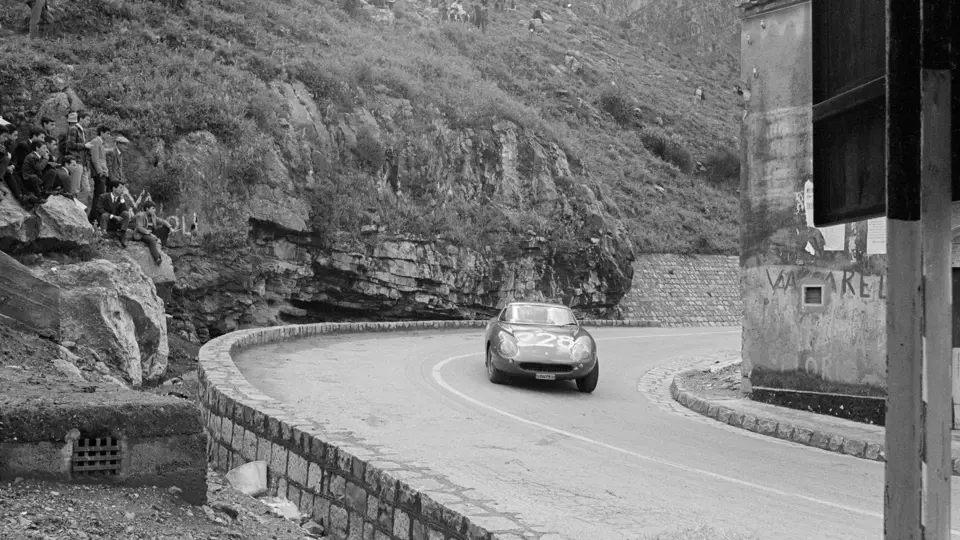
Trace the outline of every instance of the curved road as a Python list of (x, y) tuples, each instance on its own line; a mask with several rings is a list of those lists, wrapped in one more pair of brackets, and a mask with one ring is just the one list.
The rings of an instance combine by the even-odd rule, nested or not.
[[(243, 350), (234, 358), (244, 376), (264, 393), (297, 407), (302, 414), (324, 423), (336, 439), (379, 448), (378, 465), (399, 468), (394, 474), (430, 491), (435, 499), (463, 509), (483, 508), (492, 514), (490, 525), (520, 523), (542, 534), (541, 540), (565, 537), (580, 540), (633, 540), (641, 536), (703, 523), (725, 531), (762, 539), (858, 539), (882, 537), (883, 465), (745, 432), (690, 413), (664, 398), (667, 368), (679, 368), (684, 359), (739, 350), (740, 330), (726, 328), (628, 329), (590, 329), (598, 341), (601, 363), (600, 384), (592, 395), (579, 394), (572, 383), (546, 382), (501, 386), (488, 383), (483, 366), (482, 330), (334, 335)], [(960, 524), (955, 504), (952, 522)], [(960, 496), (954, 483), (954, 501)]]

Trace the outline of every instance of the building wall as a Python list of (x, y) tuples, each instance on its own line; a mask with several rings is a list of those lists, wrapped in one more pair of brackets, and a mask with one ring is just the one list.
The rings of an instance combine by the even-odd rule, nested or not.
[[(742, 347), (745, 389), (755, 386), (865, 395), (886, 395), (885, 328), (886, 261), (883, 219), (818, 229), (812, 226), (812, 73), (811, 14), (809, 1), (752, 1), (742, 5), (741, 77), (750, 93), (742, 129), (741, 205), (742, 209), (741, 261), (744, 311)], [(820, 305), (804, 304), (804, 289), (811, 287), (823, 294)]]
[(633, 265), (634, 273), (631, 289), (619, 304), (624, 318), (656, 321), (665, 326), (716, 326), (737, 325), (741, 323), (743, 311), (740, 293), (740, 273), (739, 260), (737, 256), (652, 254), (638, 256)]

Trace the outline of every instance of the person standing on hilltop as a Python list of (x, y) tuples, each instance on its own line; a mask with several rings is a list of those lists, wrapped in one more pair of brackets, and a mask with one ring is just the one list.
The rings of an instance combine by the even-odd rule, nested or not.
[[(67, 116), (68, 129), (60, 145), (60, 151), (64, 154), (70, 154), (76, 157), (76, 164), (71, 170), (71, 178), (69, 191), (74, 194), (80, 194), (83, 174), (89, 168), (89, 153), (86, 147), (85, 123), (89, 120), (89, 113), (70, 112)], [(92, 204), (89, 219), (93, 222), (96, 216), (94, 209), (95, 204)], [(92, 201), (96, 203), (96, 197)]]
[(118, 134), (114, 139), (112, 147), (108, 147), (106, 155), (109, 179), (114, 182), (118, 181), (126, 184), (126, 179), (123, 164), (123, 153), (130, 142), (124, 135)]
[(105, 143), (103, 136), (109, 136), (110, 130), (107, 126), (100, 125), (96, 130), (97, 136), (92, 140), (83, 145), (89, 150), (90, 161), (92, 165), (92, 175), (94, 182), (94, 198), (95, 200), (102, 194), (106, 192), (106, 185), (109, 179), (109, 169), (107, 163)]

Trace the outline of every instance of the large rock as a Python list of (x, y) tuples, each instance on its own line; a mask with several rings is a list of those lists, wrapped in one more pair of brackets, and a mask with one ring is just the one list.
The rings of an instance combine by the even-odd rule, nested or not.
[(55, 135), (66, 133), (68, 125), (67, 126), (66, 117), (69, 112), (79, 111), (85, 108), (83, 102), (72, 88), (65, 88), (64, 90), (51, 94), (40, 106), (37, 112), (36, 116), (38, 120), (45, 116), (56, 121), (57, 125)]
[(51, 246), (73, 248), (88, 245), (96, 239), (95, 230), (88, 220), (85, 211), (78, 206), (74, 200), (63, 196), (56, 195), (48, 198), (46, 202), (34, 211), (41, 222), (36, 240), (44, 245)]
[(0, 201), (0, 250), (15, 250), (21, 248), (27, 248), (37, 251), (72, 249), (88, 245), (95, 239), (95, 230), (88, 222), (85, 212), (71, 199), (60, 196), (51, 196), (44, 204), (37, 207), (31, 212), (24, 209), (16, 199), (3, 188), (4, 195)]
[(6, 188), (5, 183), (0, 188), (0, 227), (0, 250), (7, 251), (33, 242), (37, 237), (39, 230), (39, 221), (36, 216), (25, 210)]
[(136, 386), (146, 381), (156, 380), (166, 371), (168, 356), (167, 329), (163, 303), (157, 294), (153, 282), (132, 262), (118, 263), (100, 259), (89, 262), (48, 268), (40, 271), (43, 278), (61, 287), (61, 334), (63, 339), (94, 350), (107, 362), (122, 373), (129, 382)]
[(119, 252), (107, 258), (116, 262), (132, 262), (138, 265), (143, 273), (158, 287), (172, 284), (176, 281), (176, 277), (172, 259), (164, 250), (161, 255), (162, 261), (159, 267), (154, 261), (148, 247), (144, 244), (134, 240), (128, 239), (126, 248)]

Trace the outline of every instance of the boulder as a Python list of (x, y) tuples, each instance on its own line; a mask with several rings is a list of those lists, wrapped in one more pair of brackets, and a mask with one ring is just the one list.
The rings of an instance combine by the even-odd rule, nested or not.
[(58, 195), (54, 195), (36, 209), (35, 213), (40, 222), (38, 234), (36, 240), (44, 245), (51, 246), (73, 248), (88, 245), (96, 239), (95, 230), (88, 220), (85, 211), (72, 199)]
[(4, 184), (0, 189), (0, 250), (8, 250), (34, 241), (37, 237), (39, 230), (39, 220), (32, 214), (26, 211), (7, 189)]
[(162, 253), (162, 264), (158, 266), (153, 260), (148, 247), (146, 245), (132, 239), (128, 239), (127, 248), (120, 252), (115, 259), (124, 260), (136, 263), (144, 274), (157, 286), (172, 284), (176, 281), (176, 277), (172, 260), (166, 252)]
[(70, 112), (83, 110), (85, 108), (83, 103), (72, 88), (67, 88), (61, 91), (52, 94), (39, 106), (36, 117), (38, 119), (45, 116), (55, 120), (57, 124), (55, 136), (66, 133), (67, 127), (66, 116)]
[(115, 262), (99, 259), (84, 263), (53, 267), (42, 270), (42, 277), (61, 287), (61, 334), (63, 339), (93, 349), (109, 364), (120, 372), (134, 386), (159, 379), (166, 370), (169, 351), (164, 306), (153, 283), (141, 270), (137, 264), (130, 262)]

